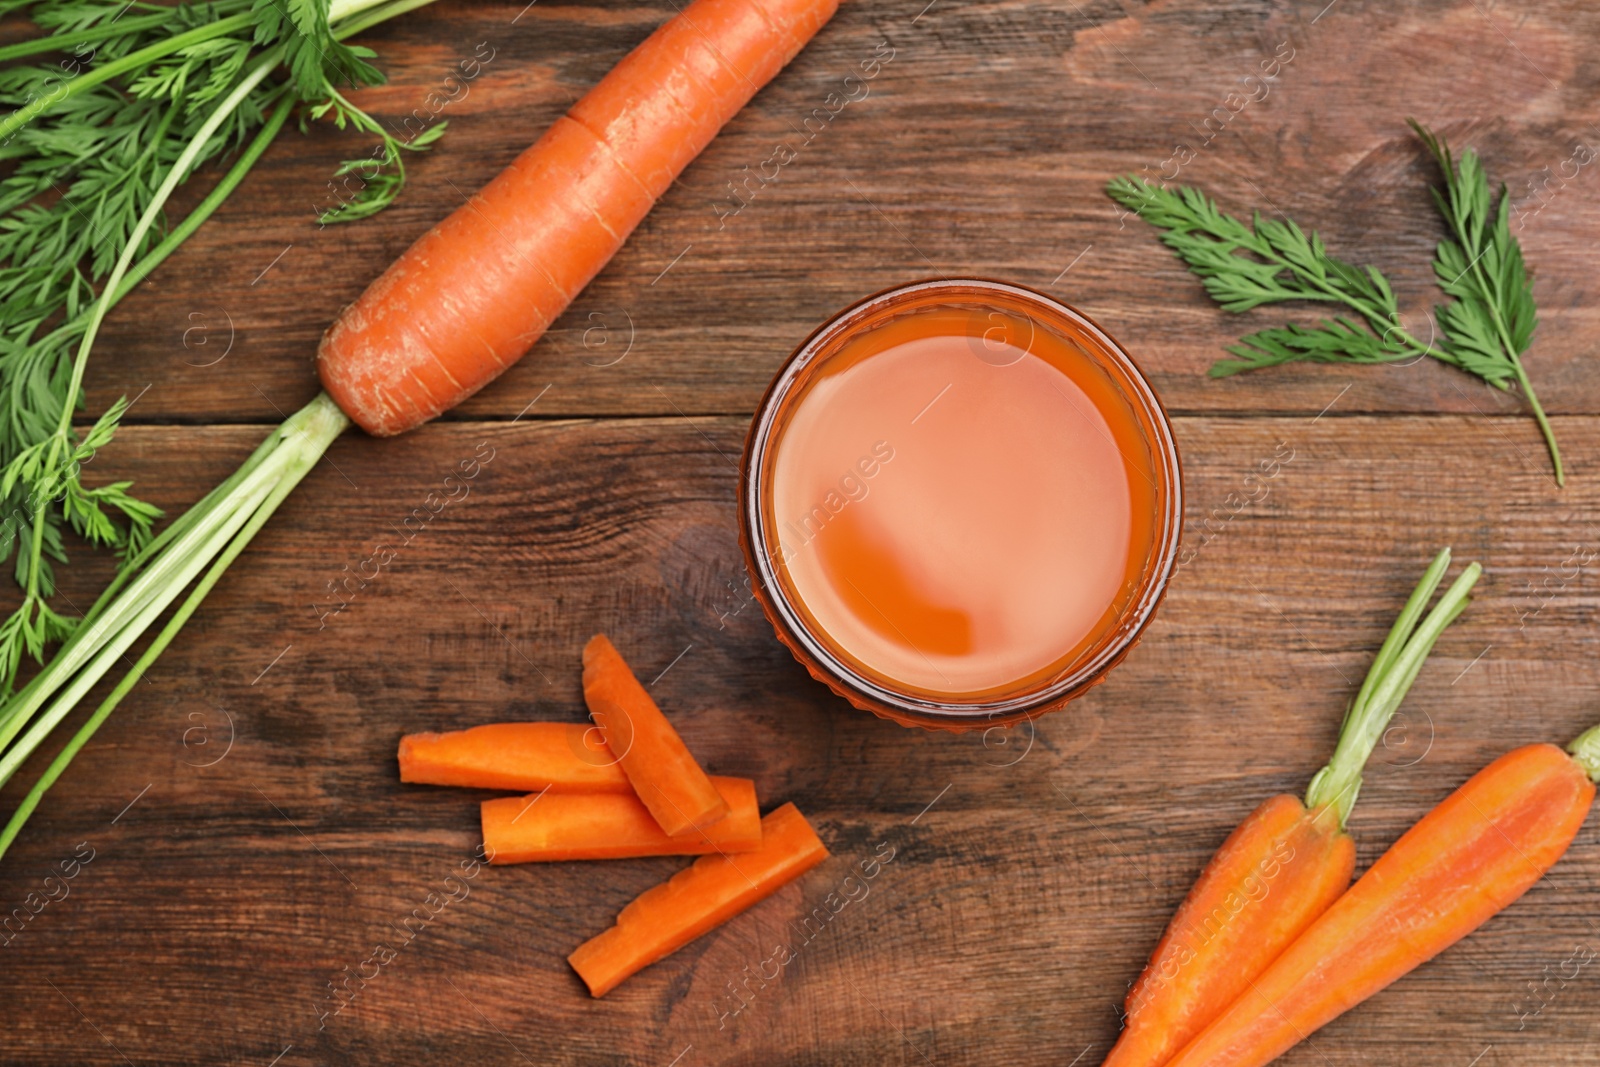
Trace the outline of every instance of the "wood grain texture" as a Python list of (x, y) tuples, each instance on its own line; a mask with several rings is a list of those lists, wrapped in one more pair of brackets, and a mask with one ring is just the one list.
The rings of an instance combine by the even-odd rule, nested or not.
[[(1400, 603), (1440, 543), (1487, 566), (1475, 603), (1443, 639), (1372, 765), (1353, 823), (1363, 868), (1412, 821), (1494, 755), (1526, 740), (1565, 740), (1600, 716), (1594, 562), (1600, 550), (1600, 376), (1593, 373), (1597, 177), (1590, 170), (1530, 202), (1527, 182), (1592, 140), (1600, 75), (1589, 56), (1600, 13), (1573, 0), (1505, 9), (1478, 4), (1162, 2), (1141, 6), (1047, 0), (852, 5), (717, 141), (535, 353), (447, 421), (396, 440), (342, 439), (274, 519), (143, 684), (81, 755), (0, 867), (0, 904), (9, 912), (85, 841), (95, 856), (0, 953), (0, 985), (11, 1008), (0, 1063), (11, 1064), (1000, 1064), (1095, 1063), (1117, 1032), (1117, 1003), (1202, 863), (1237, 821), (1271, 791), (1299, 791), (1330, 751), (1340, 715)], [(735, 536), (736, 461), (749, 411), (786, 352), (838, 307), (883, 286), (934, 273), (990, 274), (1045, 288), (1093, 314), (1136, 354), (1174, 411), (1187, 482), (1186, 561), (1145, 641), (1107, 681), (1065, 712), (1004, 733), (938, 736), (892, 727), (838, 702), (790, 659), (746, 594)], [(310, 214), (350, 137), (285, 135), (230, 206), (116, 313), (89, 382), (91, 407), (152, 384), (102, 465), (171, 510), (193, 501), (315, 389), (309, 359), (324, 324), (412, 238), (502, 165), (672, 8), (598, 2), (562, 5), (441, 3), (371, 35), (393, 80), (365, 97), (385, 117), (401, 117), (483, 40), (497, 51), (398, 205), (371, 223), (317, 230)], [(792, 800), (815, 822), (835, 857), (748, 914), (592, 1002), (563, 959), (680, 860), (479, 870), (461, 900), (437, 905), (476, 843), (477, 792), (400, 786), (393, 762), (398, 735), (518, 717), (581, 718), (580, 648), (598, 629), (613, 636), (709, 771), (754, 778), (766, 805)], [(1534, 428), (1515, 403), (1445, 368), (1291, 368), (1215, 383), (1202, 370), (1243, 325), (1216, 312), (1145, 228), (1120, 225), (1098, 188), (1110, 174), (1154, 167), (1286, 39), (1296, 58), (1182, 173), (1239, 210), (1268, 201), (1388, 271), (1418, 314), (1431, 299), (1428, 173), (1401, 120), (1411, 113), (1481, 151), (1529, 214), (1523, 235), (1545, 317), (1528, 365), (1556, 422), (1573, 478), (1556, 491)], [(1284, 1065), (1589, 1064), (1600, 1040), (1600, 971), (1559, 983), (1576, 946), (1594, 952), (1600, 819), (1547, 879), (1487, 928), (1289, 1053)], [(751, 205), (720, 229), (712, 205), (885, 39), (896, 58)], [(766, 983), (749, 977), (868, 858), (895, 857)], [(423, 525), (413, 513), (462, 461), (491, 454), (466, 494)], [(387, 544), (396, 555), (335, 615), (328, 590)], [(80, 604), (107, 572), (102, 559), (75, 571), (65, 596)], [(1281, 471), (1242, 508), (1246, 472), (1275, 455)], [(345, 1009), (328, 997), (348, 968), (370, 977)]]
[[(1442, 231), (1425, 190), (1437, 177), (1403, 120), (1411, 114), (1484, 155), (1491, 175), (1512, 193), (1544, 317), (1528, 365), (1550, 411), (1600, 411), (1600, 382), (1586, 372), (1600, 322), (1590, 250), (1600, 238), (1596, 165), (1559, 176), (1578, 145), (1596, 148), (1600, 79), (1584, 63), (1600, 12), (1579, 2), (1534, 4), (1522, 15), (1480, 14), (1468, 0), (1407, 5), (1404, 15), (1372, 3), (1279, 7), (1262, 3), (1157, 3), (1131, 16), (1120, 5), (1020, 0), (969, 4), (913, 3), (846, 4), (830, 25), (713, 143), (532, 355), (452, 418), (512, 417), (548, 384), (540, 410), (564, 415), (750, 411), (781, 360), (834, 310), (880, 288), (939, 273), (992, 275), (1043, 288), (1088, 312), (1128, 346), (1175, 411), (1317, 411), (1346, 383), (1345, 411), (1517, 411), (1517, 402), (1432, 362), (1351, 376), (1325, 366), (1212, 382), (1202, 372), (1246, 328), (1276, 321), (1268, 311), (1244, 320), (1222, 316), (1146, 227), (1122, 220), (1101, 187), (1116, 172), (1170, 173), (1176, 144), (1197, 153), (1178, 173), (1240, 213), (1278, 210), (1319, 229), (1347, 259), (1378, 264), (1394, 281), (1410, 323), (1422, 323), (1436, 297), (1429, 260)], [(119, 358), (91, 378), (92, 407), (153, 384), (134, 414), (149, 421), (273, 421), (315, 393), (309, 362), (324, 325), (404, 248), (500, 169), (672, 9), (611, 3), (531, 7), (511, 26), (523, 4), (438, 4), (370, 33), (392, 81), (360, 98), (387, 122), (403, 123), (482, 42), (495, 53), (466, 94), (438, 114), (452, 125), (438, 150), (410, 161), (411, 186), (380, 221), (319, 229), (313, 220), (339, 160), (368, 151), (361, 139), (322, 128), (284, 136), (218, 217), (113, 318), (107, 340)], [(783, 142), (798, 153), (739, 215), (720, 220), (717, 206)], [(1226, 120), (1206, 119), (1285, 45), (1293, 54), (1264, 95)], [(834, 92), (862, 94), (805, 143), (805, 119)], [(871, 82), (842, 84), (884, 40), (895, 56)]]

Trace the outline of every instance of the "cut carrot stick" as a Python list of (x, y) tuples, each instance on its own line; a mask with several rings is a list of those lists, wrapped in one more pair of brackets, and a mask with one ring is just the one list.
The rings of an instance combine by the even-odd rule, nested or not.
[(601, 997), (631, 975), (661, 959), (763, 899), (824, 860), (829, 852), (794, 804), (785, 804), (762, 818), (763, 842), (758, 851), (731, 856), (707, 855), (666, 882), (649, 889), (621, 910), (614, 926), (580, 946), (567, 959), (595, 997)]
[(1169, 1067), (1262, 1067), (1309, 1034), (1458, 941), (1522, 895), (1563, 855), (1588, 813), (1596, 794), (1592, 779), (1600, 775), (1600, 740), (1574, 742), (1577, 759), (1548, 744), (1530, 745), (1507, 754), (1479, 772), (1402, 836), (1347, 893), (1323, 914), (1212, 1023), (1171, 1062)]
[(353, 420), (375, 436), (395, 435), (432, 418), (478, 390), (526, 352), (589, 280), (602, 268), (684, 167), (833, 14), (839, 0), (695, 0), (641, 44), (507, 169), (414, 244), (337, 319), (319, 347), (319, 370), (325, 389)]
[(701, 831), (678, 838), (668, 837), (637, 797), (630, 794), (537, 794), (488, 800), (480, 805), (485, 853), (493, 865), (545, 861), (594, 860), (664, 855), (690, 855), (749, 852), (761, 847), (762, 831), (754, 783), (744, 778), (713, 777), (713, 783), (728, 805), (729, 814)]
[(1451, 561), (1448, 547), (1430, 565), (1391, 629), (1345, 719), (1333, 759), (1311, 782), (1305, 802), (1288, 794), (1268, 799), (1243, 821), (1206, 866), (1172, 920), (1126, 1000), (1126, 1026), (1104, 1063), (1105, 1067), (1160, 1067), (1222, 1013), (1274, 959), (1347, 890), (1354, 870), (1355, 845), (1343, 828), (1359, 791), (1362, 769), (1440, 633), (1461, 611), (1482, 568), (1471, 563), (1425, 620), (1421, 617)]
[(632, 794), (633, 786), (594, 726), (580, 723), (518, 722), (484, 725), (456, 732), (407, 734), (400, 739), (398, 756), (401, 782), (503, 790)]
[(608, 745), (615, 752), (636, 793), (667, 835), (677, 837), (707, 826), (725, 815), (729, 808), (674, 729), (606, 636), (598, 634), (588, 642), (583, 653), (585, 702)]

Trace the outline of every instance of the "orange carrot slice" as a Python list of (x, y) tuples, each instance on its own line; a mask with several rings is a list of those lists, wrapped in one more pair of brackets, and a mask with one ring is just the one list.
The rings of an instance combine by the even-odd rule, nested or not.
[(601, 997), (631, 975), (661, 959), (763, 899), (824, 860), (829, 852), (794, 804), (785, 804), (762, 818), (763, 842), (758, 850), (740, 855), (706, 855), (668, 881), (646, 891), (624, 908), (611, 928), (580, 946), (567, 959), (595, 997)]
[(1346, 893), (1282, 953), (1223, 1014), (1168, 1063), (1170, 1067), (1262, 1067), (1308, 1035), (1458, 941), (1522, 895), (1563, 855), (1589, 812), (1596, 792), (1587, 768), (1552, 744), (1535, 744), (1509, 752), (1483, 769), (1410, 829)]
[(728, 812), (727, 804), (610, 641), (602, 634), (590, 639), (583, 652), (585, 698), (592, 715), (642, 802), (669, 836), (680, 836), (713, 823)]
[(400, 739), (398, 755), (401, 781), (409, 783), (525, 791), (549, 790), (556, 793), (633, 793), (631, 783), (595, 727), (583, 723), (517, 722), (484, 725), (454, 732), (407, 734)]
[(488, 383), (530, 348), (585, 284), (605, 265), (680, 171), (834, 13), (835, 0), (694, 0), (647, 39), (506, 170), (421, 238), (343, 312), (321, 341), (318, 357), (322, 385), (343, 410), (369, 433), (384, 437), (406, 431), (450, 408)]
[(662, 855), (691, 855), (746, 852), (759, 848), (763, 837), (754, 783), (744, 778), (713, 777), (712, 781), (728, 805), (730, 813), (704, 829), (679, 838), (668, 837), (636, 796), (619, 794), (549, 794), (491, 799), (480, 805), (485, 850), (492, 864), (509, 864), (542, 861), (593, 860)]

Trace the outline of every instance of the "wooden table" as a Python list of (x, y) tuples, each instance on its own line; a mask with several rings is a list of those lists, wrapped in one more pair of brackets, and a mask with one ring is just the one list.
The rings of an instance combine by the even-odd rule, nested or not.
[[(1115, 1038), (1120, 998), (1204, 860), (1245, 813), (1274, 791), (1298, 792), (1329, 753), (1342, 711), (1404, 596), (1440, 544), (1488, 568), (1475, 604), (1445, 636), (1376, 757), (1352, 823), (1363, 868), (1412, 821), (1493, 756), (1525, 741), (1566, 740), (1600, 716), (1594, 512), (1600, 497), (1596, 169), (1569, 162), (1598, 139), (1600, 11), (1577, 0), (1297, 3), (855, 0), (711, 147), (532, 355), (454, 414), (402, 440), (341, 439), (228, 576), (149, 678), (80, 756), (0, 868), (7, 910), (74, 854), (93, 857), (1, 956), (5, 1064), (1093, 1064)], [(907, 731), (856, 712), (804, 676), (749, 600), (735, 537), (736, 459), (758, 394), (794, 344), (837, 308), (879, 288), (931, 274), (996, 276), (1041, 288), (1085, 310), (1120, 338), (1152, 377), (1173, 414), (1186, 468), (1188, 560), (1143, 643), (1101, 688), (1033, 728), (950, 736)], [(127, 475), (169, 511), (190, 504), (317, 389), (310, 361), (323, 326), (408, 243), (494, 173), (672, 10), (672, 5), (446, 2), (369, 35), (392, 79), (359, 99), (398, 124), (469, 57), (491, 57), (439, 115), (451, 128), (394, 207), (372, 222), (318, 229), (335, 166), (371, 145), (327, 128), (284, 136), (217, 218), (115, 314), (89, 377), (89, 408), (144, 391), (97, 476)], [(400, 733), (516, 718), (580, 719), (579, 649), (599, 629), (617, 639), (709, 768), (755, 778), (764, 799), (795, 802), (814, 819), (835, 857), (767, 902), (594, 1002), (563, 959), (679, 860), (483, 869), (445, 906), (438, 895), (477, 843), (476, 793), (399, 785), (393, 757)], [(1411, 114), (1479, 152), (1511, 192), (1543, 315), (1528, 364), (1565, 447), (1572, 479), (1562, 492), (1520, 401), (1434, 362), (1383, 369), (1298, 366), (1217, 382), (1203, 371), (1239, 333), (1302, 309), (1226, 317), (1137, 220), (1121, 221), (1100, 188), (1113, 173), (1174, 168), (1235, 211), (1285, 212), (1390, 276), (1416, 324), (1433, 302), (1431, 168), (1402, 121)], [(1600, 970), (1565, 963), (1595, 953), (1600, 820), (1591, 820), (1558, 868), (1502, 917), (1283, 1058), (1284, 1065), (1588, 1064), (1600, 1042)], [(771, 981), (749, 978), (863, 858), (894, 857)], [(489, 455), (469, 492), (423, 525), (406, 519), (473, 455)], [(798, 155), (735, 216), (718, 206), (783, 143)], [(386, 543), (398, 552), (336, 615), (328, 592)], [(1264, 497), (1238, 508), (1242, 478), (1274, 452), (1290, 456)], [(857, 98), (801, 143), (805, 119), (835, 91)], [(893, 56), (868, 83), (843, 80), (889, 49)], [(336, 1014), (347, 969), (367, 979)], [(79, 567), (75, 598), (106, 571)], [(1277, 76), (1244, 82), (1278, 54)]]

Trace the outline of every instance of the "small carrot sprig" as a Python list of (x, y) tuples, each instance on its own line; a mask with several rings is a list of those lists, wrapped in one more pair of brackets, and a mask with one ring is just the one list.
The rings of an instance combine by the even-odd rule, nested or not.
[(1456, 158), (1445, 142), (1414, 121), (1408, 120), (1443, 172), (1446, 188), (1432, 192), (1452, 236), (1438, 245), (1434, 267), (1441, 288), (1454, 301), (1435, 308), (1436, 335), (1423, 342), (1406, 328), (1391, 286), (1376, 266), (1357, 267), (1328, 253), (1321, 237), (1289, 220), (1277, 221), (1255, 213), (1249, 225), (1221, 210), (1199, 190), (1186, 187), (1167, 188), (1133, 176), (1112, 179), (1107, 195), (1165, 232), (1161, 238), (1198, 277), (1222, 309), (1238, 314), (1271, 302), (1306, 301), (1344, 305), (1350, 312), (1305, 327), (1292, 324), (1251, 333), (1226, 350), (1235, 358), (1219, 360), (1209, 372), (1214, 378), (1299, 361), (1378, 364), (1430, 357), (1473, 374), (1501, 389), (1520, 388), (1547, 444), (1558, 485), (1564, 485), (1565, 471), (1553, 430), (1521, 363), (1537, 325), (1537, 312), (1519, 243), (1509, 230), (1509, 196), (1502, 186), (1497, 207), (1477, 154), (1469, 149)]
[(1423, 615), (1451, 562), (1448, 547), (1433, 560), (1397, 618), (1345, 716), (1332, 760), (1312, 779), (1304, 800), (1287, 794), (1270, 797), (1244, 819), (1208, 863), (1176, 913), (1126, 1000), (1126, 1026), (1102, 1067), (1161, 1067), (1247, 990), (1283, 949), (1339, 899), (1349, 886), (1355, 865), (1355, 844), (1345, 827), (1360, 788), (1362, 770), (1441, 633), (1465, 608), (1482, 567), (1470, 563), (1427, 615)]

